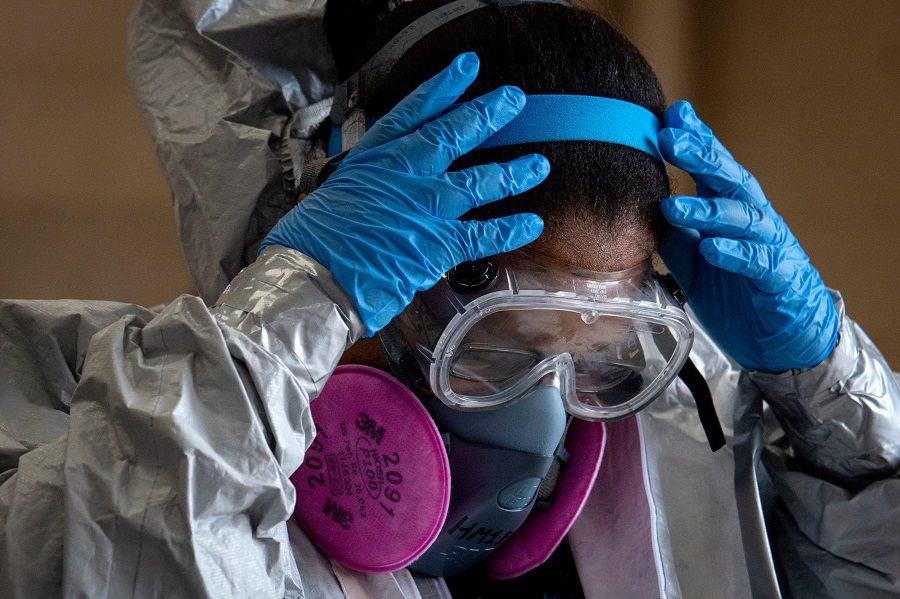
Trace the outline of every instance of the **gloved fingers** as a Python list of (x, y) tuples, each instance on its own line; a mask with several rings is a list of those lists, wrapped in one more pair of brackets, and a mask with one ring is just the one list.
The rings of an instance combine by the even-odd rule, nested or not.
[(690, 174), (694, 180), (701, 195), (718, 196), (746, 201), (761, 207), (768, 203), (759, 184), (752, 175), (725, 152), (721, 153), (714, 147), (706, 144), (694, 133), (680, 129), (666, 128), (660, 132), (658, 141), (661, 153), (668, 162)]
[[(717, 196), (746, 201), (760, 207), (769, 203), (758, 182), (744, 167), (738, 163), (705, 125), (686, 124), (686, 129), (679, 127), (665, 127), (659, 134), (659, 148), (663, 156), (668, 162), (690, 174), (702, 195)], [(684, 122), (671, 116), (667, 121)]]
[(658, 253), (673, 276), (684, 291), (689, 293), (697, 264), (697, 257), (698, 247), (701, 241), (700, 233), (693, 229), (673, 226), (661, 240), (658, 246)]
[(790, 288), (796, 268), (795, 263), (777, 246), (750, 241), (718, 237), (702, 239), (699, 247), (700, 253), (709, 263), (722, 269), (751, 279), (761, 291), (772, 294), (779, 293)]
[(396, 105), (390, 112), (379, 119), (363, 136), (347, 155), (348, 158), (365, 151), (403, 137), (437, 116), (451, 106), (476, 78), (480, 64), (477, 55), (471, 51), (456, 57), (449, 66), (430, 79), (420, 85)]
[(672, 104), (663, 114), (663, 127), (683, 130), (694, 134), (707, 146), (715, 148), (719, 154), (733, 159), (732, 155), (719, 141), (709, 126), (699, 118), (690, 102), (685, 100), (681, 100)]
[(431, 176), (443, 173), (455, 159), (476, 147), (518, 115), (525, 103), (525, 96), (521, 89), (513, 86), (503, 86), (461, 105), (441, 117), (426, 124), (416, 132), (382, 148), (387, 152), (403, 156), (403, 162), (413, 175)]
[(538, 154), (532, 154), (501, 164), (495, 163), (471, 167), (460, 171), (448, 172), (439, 177), (454, 187), (460, 189), (462, 193), (450, 195), (437, 194), (433, 213), (445, 219), (455, 219), (474, 208), (490, 202), (521, 193), (541, 183), (550, 172), (550, 164), (546, 158)]
[(538, 238), (543, 230), (543, 220), (535, 214), (522, 213), (483, 221), (455, 221), (451, 222), (458, 232), (462, 247), (463, 255), (459, 257), (459, 262), (479, 259), (514, 250), (524, 246)]
[(702, 198), (686, 196), (678, 196), (665, 199), (661, 202), (661, 210), (666, 219), (673, 225), (692, 228), (708, 235), (750, 240), (765, 243), (779, 243), (785, 239), (781, 219), (775, 218), (769, 207), (760, 207), (747, 202), (725, 198)]

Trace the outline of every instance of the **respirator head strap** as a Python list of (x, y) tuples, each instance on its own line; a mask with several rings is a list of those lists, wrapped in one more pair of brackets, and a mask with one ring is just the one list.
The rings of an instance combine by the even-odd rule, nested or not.
[(427, 13), (404, 28), (379, 50), (355, 73), (336, 86), (331, 112), (331, 121), (342, 128), (342, 149), (346, 150), (355, 145), (365, 130), (365, 113), (361, 108), (372, 91), (380, 86), (395, 64), (421, 39), (446, 24), (466, 14), (479, 9), (494, 6), (512, 6), (526, 4), (544, 3), (570, 5), (569, 0), (457, 0), (443, 5)]

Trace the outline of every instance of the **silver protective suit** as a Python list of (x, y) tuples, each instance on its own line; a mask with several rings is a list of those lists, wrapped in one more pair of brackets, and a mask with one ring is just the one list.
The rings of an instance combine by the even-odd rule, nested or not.
[[(259, 240), (292, 203), (291, 191), (305, 161), (322, 157), (322, 150), (307, 139), (327, 113), (334, 73), (320, 27), (324, 1), (252, 0), (143, 0), (130, 22), (129, 71), (173, 193), (184, 248), (201, 297), (182, 296), (158, 311), (111, 302), (9, 301), (0, 303), (0, 595), (14, 597), (443, 597), (448, 591), (439, 580), (417, 578), (404, 571), (388, 575), (360, 575), (334, 564), (315, 549), (290, 518), (296, 496), (289, 479), (315, 434), (308, 407), (361, 327), (347, 298), (320, 265), (295, 251), (271, 247), (253, 262)], [(832, 355), (814, 369), (773, 375), (742, 372), (699, 329), (691, 356), (711, 386), (730, 446), (711, 455), (689, 394), (679, 381), (639, 417), (610, 424), (605, 464), (584, 513), (570, 534), (573, 557), (589, 597), (777, 597), (774, 557), (783, 594), (795, 597), (882, 597), (900, 594), (900, 386), (874, 344), (848, 316), (838, 295), (842, 318), (841, 340)]]

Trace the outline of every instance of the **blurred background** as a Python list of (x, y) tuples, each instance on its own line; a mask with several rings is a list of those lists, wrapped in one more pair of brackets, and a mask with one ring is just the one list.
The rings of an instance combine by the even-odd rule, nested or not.
[[(580, 2), (593, 7), (632, 38), (656, 70), (671, 101), (688, 97), (734, 155), (754, 173), (830, 286), (843, 292), (850, 313), (875, 340), (895, 369), (900, 369), (900, 316), (894, 311), (895, 269), (900, 263), (900, 114), (895, 107), (900, 94), (900, 2), (889, 0), (783, 2), (776, 0), (704, 0), (604, 1)], [(179, 244), (168, 191), (125, 73), (125, 28), (133, 3), (111, 0), (84, 2), (3, 0), (0, 9), (0, 298), (97, 298), (155, 305), (193, 289)], [(678, 192), (691, 193), (690, 182), (679, 177)]]

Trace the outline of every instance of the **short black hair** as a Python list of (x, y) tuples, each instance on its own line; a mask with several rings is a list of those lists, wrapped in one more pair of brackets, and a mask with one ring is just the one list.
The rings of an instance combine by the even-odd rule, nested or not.
[[(641, 105), (661, 117), (666, 102), (657, 77), (635, 46), (598, 14), (569, 6), (549, 3), (528, 3), (517, 5), (484, 7), (459, 17), (419, 40), (398, 62), (364, 108), (368, 117), (384, 114), (414, 88), (446, 66), (458, 53), (476, 51), (481, 61), (480, 75), (461, 100), (469, 99), (506, 84), (519, 86), (527, 94), (570, 94), (604, 96)], [(618, 233), (642, 225), (659, 237), (662, 222), (657, 205), (671, 191), (665, 167), (651, 156), (629, 147), (601, 142), (568, 141), (514, 145), (470, 152), (451, 166), (452, 170), (489, 162), (502, 162), (533, 152), (547, 156), (553, 170), (542, 186), (519, 196), (483, 207), (467, 216), (485, 218), (526, 211), (540, 214), (548, 224), (564, 228), (575, 219), (601, 227), (601, 231)], [(325, 26), (340, 78), (347, 78), (405, 26), (447, 0), (414, 0), (397, 4), (397, 0), (331, 0), (327, 4)]]

